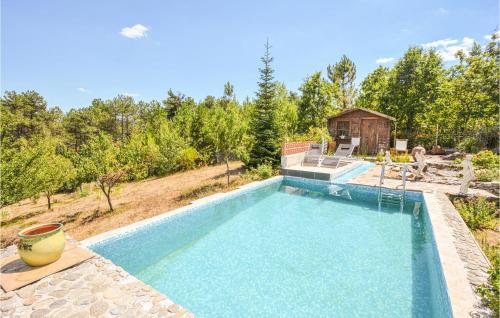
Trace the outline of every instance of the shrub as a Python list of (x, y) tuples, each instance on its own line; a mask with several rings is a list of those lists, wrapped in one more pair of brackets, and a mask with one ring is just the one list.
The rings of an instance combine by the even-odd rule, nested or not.
[(499, 178), (499, 175), (498, 170), (488, 169), (480, 169), (475, 171), (476, 180), (479, 181), (486, 182), (490, 182)]
[(375, 159), (377, 163), (378, 162), (383, 162), (385, 158), (383, 152), (378, 152)]
[(309, 128), (308, 132), (300, 135), (294, 135), (291, 139), (291, 141), (311, 141), (315, 142), (320, 143), (323, 137), (328, 141), (326, 142), (331, 142), (332, 138), (328, 132), (329, 131), (325, 128), (324, 128), (313, 127)]
[(496, 206), (494, 202), (488, 202), (485, 198), (477, 197), (469, 202), (465, 202), (461, 201), (457, 202), (457, 207), (459, 212), (463, 219), (470, 229), (474, 231), (481, 229), (493, 228), (493, 222), (495, 219)]
[(251, 180), (261, 180), (269, 178), (277, 174), (277, 173), (276, 169), (275, 171), (272, 166), (267, 164), (263, 164), (258, 166), (257, 167), (250, 170), (246, 173), (246, 177), (247, 177)]
[(197, 162), (200, 158), (199, 154), (196, 149), (192, 147), (188, 147), (180, 152), (178, 159), (178, 161), (179, 169), (184, 170), (190, 170), (195, 168), (197, 164)]
[(499, 168), (500, 160), (500, 156), (493, 153), (493, 152), (489, 150), (485, 150), (479, 152), (473, 156), (472, 161), (473, 165), (478, 168), (489, 169), (497, 169)]
[(465, 138), (459, 143), (457, 147), (460, 151), (470, 153), (474, 153), (478, 151), (479, 149), (477, 145), (476, 139), (472, 137), (469, 137)]
[(406, 154), (401, 154), (403, 155), (399, 155), (391, 156), (392, 161), (398, 163), (407, 163), (411, 162), (411, 158), (410, 155)]
[(484, 284), (480, 286), (477, 290), (479, 294), (483, 297), (483, 302), (494, 312), (492, 313), (498, 314), (500, 307), (500, 291), (499, 293), (500, 285), (500, 257), (497, 249), (491, 262), (491, 267), (488, 272), (489, 273), (488, 284)]

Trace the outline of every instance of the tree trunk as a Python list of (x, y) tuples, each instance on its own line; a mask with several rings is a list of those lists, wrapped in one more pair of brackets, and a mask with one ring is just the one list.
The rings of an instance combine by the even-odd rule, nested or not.
[(51, 207), (51, 204), (50, 195), (46, 195), (48, 204), (48, 208), (50, 211)]
[(108, 203), (110, 211), (113, 212), (113, 209), (111, 201), (110, 196), (111, 189), (110, 188), (107, 194), (105, 191), (105, 193)]
[(228, 157), (226, 157), (226, 163), (227, 173), (226, 171), (227, 175), (227, 184), (229, 187), (230, 181), (230, 170)]

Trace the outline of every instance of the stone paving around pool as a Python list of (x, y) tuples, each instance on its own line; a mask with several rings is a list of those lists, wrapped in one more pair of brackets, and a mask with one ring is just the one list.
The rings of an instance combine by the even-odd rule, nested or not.
[[(96, 256), (78, 265), (46, 277), (34, 283), (14, 291), (6, 293), (0, 289), (0, 303), (1, 317), (53, 317), (57, 318), (66, 317), (82, 318), (87, 317), (166, 317), (186, 318), (195, 316), (191, 313), (174, 303), (163, 295), (126, 272), (108, 260), (96, 255)], [(16, 246), (10, 246), (1, 253), (0, 257), (4, 257), (16, 252)]]
[[(421, 182), (409, 182), (407, 184), (407, 190), (421, 191), (428, 194), (431, 194), (434, 199), (432, 203), (437, 206), (428, 207), (429, 213), (433, 213), (437, 212), (441, 213), (452, 236), (453, 245), (459, 257), (466, 275), (467, 282), (475, 295), (475, 299), (473, 299), (473, 309), (467, 313), (462, 313), (466, 317), (492, 317), (491, 312), (482, 304), (480, 296), (475, 292), (478, 286), (487, 282), (488, 276), (487, 272), (490, 264), (483, 252), (465, 223), (445, 193), (458, 193), (459, 185), (440, 184)], [(381, 166), (377, 166), (356, 177), (348, 181), (348, 183), (374, 186), (378, 186)], [(401, 189), (402, 180), (389, 179), (385, 178), (383, 187), (397, 189)], [(468, 189), (471, 194), (494, 197), (491, 193), (480, 189)]]

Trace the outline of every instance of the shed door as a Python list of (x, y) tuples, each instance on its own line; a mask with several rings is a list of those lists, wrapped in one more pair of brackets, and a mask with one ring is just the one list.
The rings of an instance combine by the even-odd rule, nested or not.
[(360, 151), (361, 153), (365, 152), (369, 154), (375, 154), (377, 151), (377, 144), (378, 134), (377, 119), (362, 119), (361, 124), (361, 144)]

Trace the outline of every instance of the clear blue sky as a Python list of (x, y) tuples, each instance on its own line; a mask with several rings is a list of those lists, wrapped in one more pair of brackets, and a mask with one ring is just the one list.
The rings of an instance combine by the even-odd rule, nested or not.
[(119, 94), (131, 94), (142, 100), (163, 99), (169, 87), (200, 100), (207, 95), (221, 96), (225, 81), (233, 82), (238, 100), (243, 100), (247, 96), (254, 96), (263, 47), (268, 36), (273, 48), (275, 78), (295, 91), (306, 76), (338, 61), (344, 53), (356, 63), (358, 70), (358, 83), (381, 62), (391, 65), (391, 58), (399, 58), (410, 45), (423, 45), (436, 47), (451, 64), (453, 52), (460, 48), (468, 48), (473, 39), (482, 44), (486, 43), (484, 36), (492, 33), (498, 28), (499, 10), (497, 0), (351, 1), (324, 0), (320, 1), (161, 1), (87, 0), (83, 1), (13, 0), (1, 0), (1, 68), (2, 90), (36, 90), (47, 99), (49, 106), (59, 106), (63, 109), (87, 106), (93, 98), (111, 98)]

